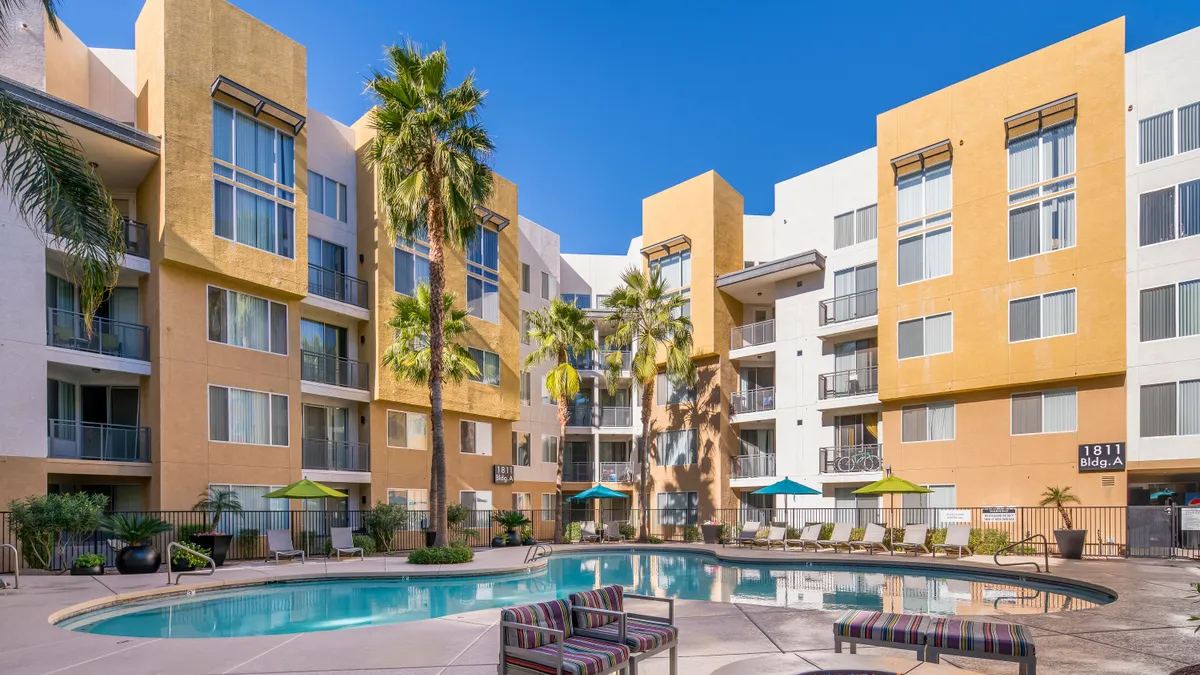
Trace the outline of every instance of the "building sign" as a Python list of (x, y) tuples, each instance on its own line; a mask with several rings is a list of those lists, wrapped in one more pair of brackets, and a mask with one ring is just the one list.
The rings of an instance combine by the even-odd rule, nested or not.
[(1078, 446), (1078, 472), (1095, 472), (1099, 471), (1108, 472), (1124, 471), (1126, 468), (1125, 443), (1121, 442), (1111, 443), (1083, 444)]
[(514, 465), (493, 465), (493, 484), (513, 484), (515, 478)]
[(1180, 508), (1180, 529), (1186, 531), (1196, 531), (1200, 530), (1200, 508), (1190, 507)]
[(971, 523), (971, 518), (970, 510), (965, 509), (943, 509), (938, 511), (938, 518), (943, 523)]
[(1015, 523), (1017, 519), (1017, 511), (1015, 506), (992, 506), (992, 507), (982, 507), (982, 521), (986, 523)]

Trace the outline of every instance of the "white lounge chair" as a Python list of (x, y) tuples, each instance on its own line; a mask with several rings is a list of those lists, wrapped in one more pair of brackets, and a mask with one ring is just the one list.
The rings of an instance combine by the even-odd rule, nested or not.
[(768, 528), (768, 533), (766, 537), (757, 537), (754, 541), (754, 545), (765, 545), (769, 550), (773, 544), (777, 544), (786, 550), (786, 544), (785, 540), (786, 534), (786, 527), (773, 525)]
[(807, 546), (811, 544), (816, 551), (817, 545), (817, 541), (822, 525), (821, 523), (806, 525), (801, 531), (798, 538), (788, 538), (785, 543), (789, 546), (799, 546), (801, 551), (805, 550)]
[(918, 525), (907, 525), (904, 530), (905, 534), (903, 542), (893, 542), (893, 549), (903, 551), (912, 550), (914, 555), (918, 555), (918, 550), (923, 550), (928, 554), (930, 552), (925, 543), (928, 531), (928, 526), (923, 524)]
[(829, 538), (824, 540), (819, 540), (816, 542), (819, 547), (832, 549), (836, 552), (839, 546), (845, 546), (849, 549), (851, 531), (852, 527), (850, 523), (836, 523)]
[(335, 553), (339, 560), (342, 553), (346, 553), (352, 556), (354, 553), (358, 553), (365, 562), (365, 551), (360, 547), (354, 546), (352, 530), (348, 527), (342, 528), (331, 528), (331, 553)]
[(595, 521), (585, 521), (581, 523), (580, 543), (585, 543), (589, 541), (601, 542), (601, 538), (596, 529)]
[(279, 530), (268, 530), (268, 540), (269, 556), (274, 555), (276, 564), (279, 564), (279, 559), (281, 555), (287, 558), (301, 557), (302, 565), (306, 560), (306, 555), (304, 551), (295, 548), (292, 543), (290, 530), (283, 529)]
[(944, 550), (948, 555), (950, 549), (957, 549), (958, 555), (961, 559), (964, 548), (970, 556), (974, 554), (969, 547), (969, 543), (971, 531), (970, 525), (952, 525), (947, 528), (947, 532), (945, 542), (940, 544), (934, 544), (932, 553), (936, 557), (936, 552), (940, 549)]
[(878, 524), (872, 523), (867, 525), (862, 541), (850, 541), (850, 548), (852, 552), (856, 546), (857, 547), (872, 553), (878, 548), (884, 551), (890, 551), (884, 543), (886, 532), (884, 528)]
[(744, 546), (748, 544), (753, 545), (762, 526), (758, 521), (744, 523), (741, 533), (736, 537), (735, 542), (740, 546)]
[(602, 540), (610, 542), (625, 542), (625, 537), (620, 531), (621, 521), (611, 521), (604, 524)]

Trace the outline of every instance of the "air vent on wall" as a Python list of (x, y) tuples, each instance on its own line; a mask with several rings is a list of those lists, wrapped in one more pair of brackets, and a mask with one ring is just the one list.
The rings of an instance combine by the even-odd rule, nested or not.
[(1101, 485), (1105, 487), (1110, 487), (1115, 486), (1115, 476), (1107, 475), (1101, 477)]

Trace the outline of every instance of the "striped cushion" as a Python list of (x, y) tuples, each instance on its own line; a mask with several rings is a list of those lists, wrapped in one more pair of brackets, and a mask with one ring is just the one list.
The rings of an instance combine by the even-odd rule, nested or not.
[(919, 615), (895, 614), (863, 610), (850, 610), (833, 624), (834, 636), (890, 642), (903, 644), (920, 645), (925, 643), (925, 637), (922, 628), (925, 617)]
[[(623, 588), (615, 584), (598, 589), (569, 595), (569, 601), (572, 606), (601, 609), (615, 611), (623, 611)], [(580, 628), (595, 628), (616, 622), (616, 618), (586, 613), (580, 613), (572, 617), (574, 621), (580, 621)]]
[[(537, 626), (564, 631), (565, 637), (570, 638), (572, 634), (568, 613), (569, 609), (566, 602), (562, 600), (554, 600), (546, 602), (502, 609), (501, 621)], [(556, 639), (550, 635), (538, 632), (506, 628), (506, 645), (530, 649), (553, 643)]]
[[(636, 620), (628, 620), (626, 628), (626, 644), (632, 652), (643, 652), (652, 650), (674, 641), (678, 638), (678, 628), (674, 625)], [(612, 624), (592, 630), (592, 634), (614, 641), (619, 641), (619, 623)]]
[[(563, 673), (570, 675), (594, 675), (629, 660), (630, 653), (628, 648), (623, 645), (605, 641), (580, 637), (573, 637), (564, 641), (563, 650)], [(507, 654), (505, 660), (507, 664), (540, 673), (557, 674), (557, 666), (540, 663)], [(543, 645), (531, 650), (551, 663), (557, 663), (558, 651), (556, 645)]]
[(930, 623), (926, 631), (929, 643), (935, 647), (964, 651), (972, 651), (1018, 657), (1031, 657), (1035, 655), (1035, 647), (1033, 643), (1032, 636), (1028, 636), (1022, 626), (1014, 624), (973, 621), (954, 618), (939, 618)]

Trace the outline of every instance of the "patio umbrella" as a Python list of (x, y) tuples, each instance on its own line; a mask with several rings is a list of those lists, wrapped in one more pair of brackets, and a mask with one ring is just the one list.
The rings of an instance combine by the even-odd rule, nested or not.
[(585, 501), (608, 498), (613, 499), (629, 499), (626, 494), (616, 491), (602, 485), (596, 485), (588, 489), (569, 498), (572, 501)]
[(752, 493), (759, 495), (818, 495), (822, 494), (821, 492), (785, 477), (785, 478), (772, 484), (762, 488)]
[[(894, 494), (915, 494), (930, 493), (934, 490), (920, 486), (896, 476), (890, 475), (890, 468), (887, 477), (863, 487), (853, 491), (852, 494), (860, 495), (893, 495), (891, 499), (891, 506), (894, 511)], [(890, 552), (894, 555), (894, 550)], [(891, 519), (889, 511), (889, 520)], [(889, 531), (891, 528), (889, 523)]]
[(293, 499), (314, 499), (327, 497), (340, 498), (347, 498), (348, 495), (317, 482), (307, 479), (302, 480), (287, 486), (268, 493), (263, 497), (268, 498)]

